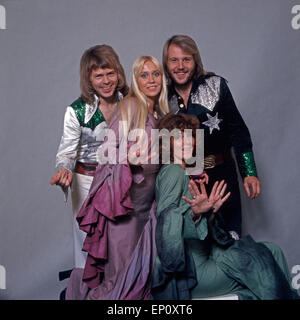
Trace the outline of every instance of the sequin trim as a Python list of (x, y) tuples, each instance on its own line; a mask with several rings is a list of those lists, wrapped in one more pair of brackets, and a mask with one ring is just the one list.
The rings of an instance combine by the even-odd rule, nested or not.
[(177, 114), (179, 110), (178, 101), (177, 96), (175, 95), (173, 95), (169, 102), (170, 111), (175, 114)]
[[(86, 124), (92, 119), (98, 108), (99, 100), (100, 99), (96, 96), (98, 95), (94, 95), (94, 101), (92, 105), (86, 104), (85, 113), (84, 124)], [(123, 96), (121, 92), (118, 92), (117, 102), (120, 102), (123, 98)]]
[(84, 124), (87, 124), (92, 118), (98, 108), (99, 97), (98, 99), (97, 95), (94, 95), (94, 100), (93, 104), (86, 104), (85, 107), (85, 111)]
[(214, 76), (205, 80), (205, 84), (200, 84), (196, 91), (191, 94), (191, 102), (194, 104), (200, 104), (212, 112), (214, 108), (219, 99), (220, 95), (220, 88), (221, 78), (216, 76)]
[(241, 175), (242, 177), (255, 176), (257, 177), (257, 172), (254, 157), (254, 155), (252, 151), (248, 152), (246, 152), (241, 154), (237, 157), (237, 161)]

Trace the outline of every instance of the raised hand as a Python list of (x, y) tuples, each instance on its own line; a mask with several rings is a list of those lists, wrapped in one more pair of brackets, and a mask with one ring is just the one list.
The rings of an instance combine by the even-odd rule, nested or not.
[(191, 180), (189, 185), (188, 186), (190, 192), (192, 197), (192, 199), (190, 199), (184, 196), (182, 198), (191, 205), (191, 209), (194, 215), (199, 215), (210, 210), (218, 199), (213, 197), (208, 197), (205, 186), (203, 180), (199, 180), (200, 182), (200, 191), (195, 182), (195, 181)]
[(218, 198), (213, 205), (213, 211), (214, 213), (218, 211), (223, 204), (229, 197), (231, 193), (229, 192), (224, 196), (225, 191), (227, 187), (227, 185), (223, 179), (219, 184), (218, 180), (214, 185), (211, 192), (210, 196), (215, 197), (213, 198)]
[(199, 216), (213, 208), (213, 213), (217, 212), (222, 205), (230, 196), (230, 191), (224, 196), (225, 191), (227, 187), (227, 185), (224, 180), (220, 182), (216, 181), (213, 187), (209, 196), (207, 194), (206, 189), (204, 184), (205, 180), (198, 179), (197, 182), (199, 181), (200, 191), (196, 184), (192, 179), (188, 187), (191, 193), (192, 199), (188, 199), (187, 197), (183, 196), (182, 198), (191, 205), (191, 208), (193, 216)]

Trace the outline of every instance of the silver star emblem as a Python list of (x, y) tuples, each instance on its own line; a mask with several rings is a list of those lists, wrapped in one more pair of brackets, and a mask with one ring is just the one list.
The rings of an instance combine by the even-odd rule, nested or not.
[(211, 134), (214, 129), (219, 130), (220, 130), (219, 124), (222, 120), (223, 119), (218, 119), (218, 113), (213, 117), (207, 113), (207, 116), (208, 120), (202, 123), (205, 125), (209, 127), (210, 133)]

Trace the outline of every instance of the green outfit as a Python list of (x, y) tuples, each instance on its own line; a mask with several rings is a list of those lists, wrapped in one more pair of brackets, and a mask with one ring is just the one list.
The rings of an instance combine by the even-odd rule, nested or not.
[(179, 164), (169, 164), (162, 167), (156, 179), (157, 222), (156, 239), (157, 253), (152, 283), (152, 299), (184, 299), (208, 297), (233, 293), (237, 294), (240, 299), (290, 299), (299, 297), (290, 286), (291, 282), (287, 265), (281, 249), (273, 243), (257, 243), (250, 236), (244, 237), (239, 240), (234, 240), (229, 233), (222, 228), (221, 214), (217, 214), (213, 224), (209, 222), (207, 218), (210, 213), (203, 215), (199, 221), (193, 221), (189, 204), (183, 200), (181, 196), (191, 197), (188, 187), (190, 180), (184, 169)]

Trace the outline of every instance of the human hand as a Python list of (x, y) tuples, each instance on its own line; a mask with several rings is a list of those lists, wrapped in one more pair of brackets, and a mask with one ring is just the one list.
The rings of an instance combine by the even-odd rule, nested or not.
[(214, 203), (218, 200), (219, 200), (219, 197), (216, 192), (210, 194), (210, 196), (208, 197), (204, 183), (204, 180), (198, 179), (197, 180), (199, 181), (200, 189), (200, 191), (195, 182), (195, 181), (191, 180), (189, 185), (188, 187), (190, 192), (193, 199), (189, 199), (183, 195), (182, 199), (189, 203), (191, 205), (191, 209), (194, 215), (201, 215), (201, 214), (206, 212), (213, 208)]
[(207, 185), (209, 181), (209, 177), (206, 172), (203, 172), (200, 176), (200, 177), (199, 179), (195, 179), (196, 182), (200, 184), (201, 182), (202, 181), (206, 183)]
[(197, 179), (197, 181), (200, 181), (200, 188), (201, 192), (194, 181), (192, 179), (188, 187), (193, 198), (193, 200), (189, 199), (184, 196), (182, 198), (191, 205), (191, 208), (194, 215), (200, 215), (205, 212), (210, 211), (208, 210), (213, 209), (213, 213), (217, 212), (223, 204), (229, 197), (231, 193), (229, 192), (224, 196), (225, 191), (227, 187), (227, 185), (223, 179), (220, 183), (216, 181), (208, 198), (204, 183), (204, 181)]
[(258, 178), (254, 176), (249, 176), (244, 178), (244, 186), (246, 193), (249, 198), (254, 199), (261, 193), (261, 184)]
[(231, 193), (229, 192), (224, 196), (225, 191), (227, 187), (227, 185), (223, 179), (219, 184), (218, 180), (214, 185), (211, 192), (210, 196), (213, 196), (214, 198), (218, 198), (213, 205), (213, 213), (217, 212), (223, 204), (229, 197)]
[(65, 189), (69, 187), (72, 181), (72, 173), (70, 170), (63, 168), (59, 170), (51, 177), (50, 183), (51, 185), (55, 184), (60, 186)]
[(145, 164), (149, 163), (149, 160), (157, 156), (157, 152), (153, 152), (152, 151), (150, 155), (149, 152), (151, 149), (151, 138), (148, 139), (147, 136), (143, 136), (142, 135), (140, 143), (139, 140), (139, 136), (136, 140), (131, 146), (129, 145), (127, 146), (128, 154), (128, 162), (133, 165), (138, 165)]

